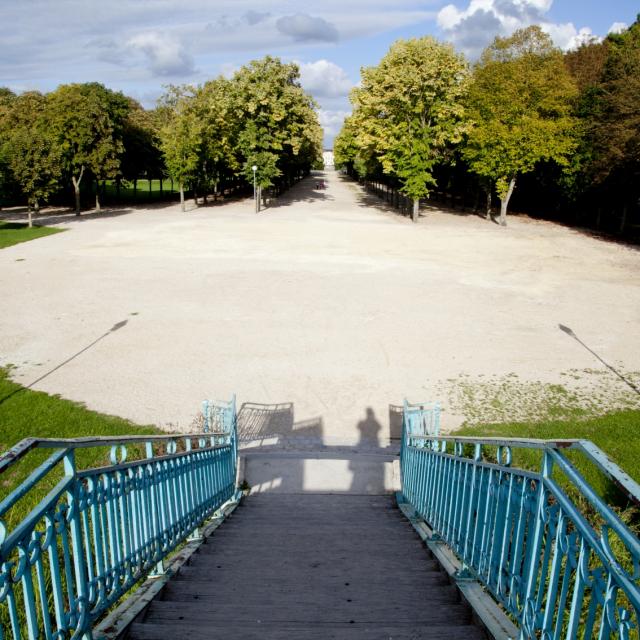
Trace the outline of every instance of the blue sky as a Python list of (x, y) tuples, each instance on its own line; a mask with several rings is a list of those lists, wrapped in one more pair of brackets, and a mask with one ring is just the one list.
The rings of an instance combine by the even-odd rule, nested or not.
[(472, 59), (498, 34), (507, 35), (517, 28), (535, 23), (542, 25), (560, 48), (569, 49), (590, 37), (606, 35), (610, 29), (620, 29), (634, 21), (640, 8), (632, 0), (437, 0), (326, 0), (314, 3), (243, 0), (0, 0), (0, 85), (19, 91), (30, 89), (49, 91), (61, 83), (98, 81), (133, 96), (148, 107), (152, 106), (166, 84), (198, 83), (221, 73), (228, 75), (244, 63), (268, 53), (301, 64), (302, 84), (317, 98), (328, 146), (349, 110), (348, 91), (358, 80), (360, 67), (376, 64), (394, 40), (430, 34), (452, 43)]

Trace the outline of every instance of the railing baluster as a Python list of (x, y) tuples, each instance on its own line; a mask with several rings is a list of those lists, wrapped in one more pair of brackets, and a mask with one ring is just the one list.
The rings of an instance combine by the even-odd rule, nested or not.
[(23, 595), (24, 607), (27, 629), (27, 633), (29, 640), (36, 640), (38, 633), (37, 614), (35, 592), (32, 579), (32, 570), (29, 559), (29, 551), (22, 546), (19, 549), (19, 565), (23, 565), (21, 579)]
[[(427, 434), (429, 418), (405, 401), (400, 459), (402, 492), (417, 514), (429, 524), (435, 536), (460, 556), (464, 576), (474, 575), (519, 623), (521, 639), (552, 640), (586, 638), (613, 638), (625, 640), (638, 632), (640, 605), (640, 544), (637, 538), (586, 482), (563, 454), (565, 447), (577, 448), (639, 503), (640, 488), (592, 444), (581, 441), (556, 441), (481, 439)], [(551, 475), (555, 468), (604, 522), (602, 533), (597, 533)], [(511, 448), (534, 448), (542, 451), (542, 467), (538, 473), (511, 468)], [(609, 529), (617, 535), (616, 554), (623, 544), (625, 562), (616, 559), (608, 535)], [(483, 444), (497, 449), (497, 462), (490, 462), (482, 459)], [(474, 446), (474, 454), (469, 456), (468, 445)]]

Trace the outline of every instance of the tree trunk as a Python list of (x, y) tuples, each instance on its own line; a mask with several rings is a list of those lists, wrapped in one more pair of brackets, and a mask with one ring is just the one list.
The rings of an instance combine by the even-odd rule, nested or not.
[(194, 201), (196, 208), (198, 205), (198, 197), (196, 189), (196, 187), (194, 184), (193, 189)]
[(516, 181), (515, 176), (510, 180), (507, 193), (504, 198), (501, 199), (500, 216), (500, 226), (506, 226), (507, 224), (506, 219), (508, 204), (514, 189)]
[(626, 227), (627, 219), (628, 208), (626, 204), (623, 206), (621, 222), (619, 230), (619, 233), (622, 234), (624, 233)]
[(418, 223), (419, 211), (419, 199), (414, 197), (413, 202), (412, 219), (414, 223)]
[(72, 182), (74, 187), (75, 201), (75, 212), (78, 217), (80, 214), (80, 185), (83, 175), (84, 171), (84, 167), (81, 167), (80, 173), (78, 177), (72, 176)]
[[(32, 219), (32, 207), (30, 206), (28, 206), (28, 227), (31, 228), (32, 228), (33, 224)], [(35, 206), (37, 206), (37, 200), (35, 200)]]
[(134, 201), (137, 200), (137, 178), (135, 178), (133, 182), (134, 188)]
[(487, 220), (491, 220), (492, 197), (492, 191), (490, 187), (486, 190), (486, 218)]
[(182, 182), (180, 182), (179, 185), (180, 198), (181, 210), (183, 212), (185, 212), (185, 206), (184, 191), (184, 187)]
[(100, 188), (100, 185), (98, 180), (96, 180), (95, 204), (95, 208), (97, 212), (101, 212), (100, 196), (99, 192)]

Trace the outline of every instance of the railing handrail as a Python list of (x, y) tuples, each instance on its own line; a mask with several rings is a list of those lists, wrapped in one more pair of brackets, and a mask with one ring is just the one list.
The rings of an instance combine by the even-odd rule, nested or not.
[[(520, 624), (520, 639), (539, 637), (589, 637), (629, 639), (629, 630), (638, 628), (640, 612), (640, 540), (620, 514), (594, 489), (576, 467), (574, 458), (565, 455), (570, 449), (580, 454), (635, 502), (640, 502), (640, 486), (591, 441), (579, 439), (548, 440), (524, 438), (478, 437), (413, 433), (408, 412), (404, 414), (401, 462), (402, 494), (419, 516), (427, 522), (440, 542), (447, 544), (463, 563), (462, 576), (477, 578)], [(540, 450), (542, 463), (538, 472), (529, 472), (512, 465), (514, 449)]]
[(151, 442), (174, 441), (188, 439), (210, 438), (214, 436), (228, 435), (227, 432), (210, 432), (186, 433), (135, 435), (86, 437), (62, 439), (50, 438), (26, 438), (20, 441), (0, 455), (0, 475), (31, 451), (38, 448), (51, 449), (75, 449), (108, 446), (126, 445)]
[[(144, 434), (71, 438), (26, 438), (0, 456), (0, 475), (37, 448), (47, 451), (47, 457), (0, 501), (0, 638), (87, 638), (94, 621), (151, 571), (162, 573), (164, 559), (227, 501), (237, 495), (237, 418), (234, 399), (228, 403), (214, 430), (196, 433)], [(106, 448), (111, 464), (104, 464), (101, 455), (86, 468), (78, 468), (75, 450), (93, 448)], [(32, 491), (31, 502), (21, 503), (29, 510), (26, 514), (10, 511)], [(128, 448), (133, 444), (135, 453), (132, 460), (127, 460)], [(5, 523), (5, 514), (11, 515), (11, 526)]]
[(455, 435), (438, 436), (417, 434), (409, 434), (411, 439), (427, 440), (476, 445), (544, 450), (550, 449), (559, 451), (569, 449), (578, 451), (586, 456), (594, 465), (635, 503), (640, 504), (640, 485), (633, 478), (620, 467), (601, 449), (590, 440), (580, 439), (544, 439), (488, 437), (481, 438)]

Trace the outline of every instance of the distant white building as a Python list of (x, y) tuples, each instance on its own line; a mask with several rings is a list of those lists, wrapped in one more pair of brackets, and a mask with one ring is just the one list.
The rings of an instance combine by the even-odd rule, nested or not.
[(334, 155), (332, 150), (325, 150), (323, 151), (323, 155), (324, 167), (327, 168), (334, 168)]

